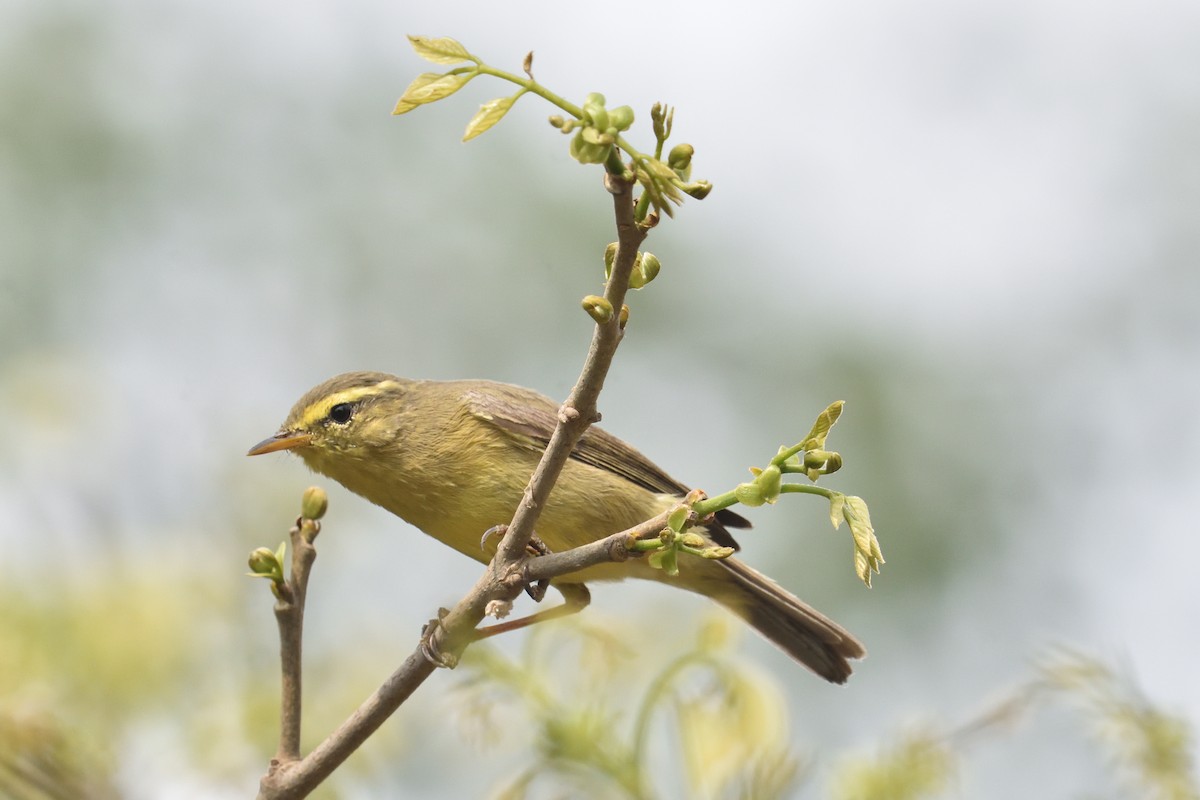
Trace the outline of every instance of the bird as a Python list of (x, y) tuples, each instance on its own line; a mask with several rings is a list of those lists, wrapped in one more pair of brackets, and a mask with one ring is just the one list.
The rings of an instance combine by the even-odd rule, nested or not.
[[(368, 370), (340, 374), (312, 388), (297, 401), (278, 431), (249, 450), (248, 456), (286, 450), (300, 457), (306, 465), (468, 557), (486, 564), (492, 555), (481, 545), (482, 534), (510, 520), (558, 422), (559, 405), (533, 389), (487, 380), (417, 380)], [(867, 655), (864, 646), (847, 630), (734, 556), (721, 559), (684, 558), (675, 577), (652, 567), (644, 557), (601, 564), (551, 580), (568, 605), (585, 606), (590, 596), (585, 584), (634, 578), (653, 580), (706, 596), (735, 614), (799, 663), (831, 683), (844, 684), (853, 670), (849, 662)], [(562, 552), (632, 527), (675, 506), (689, 490), (633, 447), (599, 427), (591, 425), (578, 441), (536, 523), (536, 536), (551, 552)], [(739, 549), (729, 529), (749, 528), (749, 521), (726, 508), (716, 513), (700, 532), (714, 545)]]

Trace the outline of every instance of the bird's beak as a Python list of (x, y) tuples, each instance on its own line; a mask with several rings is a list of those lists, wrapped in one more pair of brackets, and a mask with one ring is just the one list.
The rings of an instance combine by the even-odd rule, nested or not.
[(286, 431), (281, 431), (275, 435), (257, 444), (248, 451), (247, 455), (252, 456), (301, 447), (308, 444), (312, 437), (309, 433)]

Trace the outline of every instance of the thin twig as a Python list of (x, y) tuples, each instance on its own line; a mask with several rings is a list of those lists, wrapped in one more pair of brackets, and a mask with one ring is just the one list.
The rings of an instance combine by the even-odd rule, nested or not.
[(309, 572), (317, 554), (311, 542), (319, 530), (319, 522), (300, 518), (290, 532), (292, 551), (290, 576), (277, 600), (274, 609), (280, 636), (281, 674), (281, 697), (280, 740), (275, 762), (286, 763), (300, 758), (300, 744), (302, 693), (302, 646), (304, 611)]

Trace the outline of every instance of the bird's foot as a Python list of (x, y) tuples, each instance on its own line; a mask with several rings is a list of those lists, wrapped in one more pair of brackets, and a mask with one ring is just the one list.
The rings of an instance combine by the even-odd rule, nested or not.
[(444, 653), (435, 639), (435, 633), (441, 627), (442, 621), (450, 612), (445, 608), (439, 608), (437, 617), (431, 620), (422, 627), (421, 636), (419, 645), (422, 655), (432, 664), (437, 667), (452, 669), (458, 665), (458, 656), (451, 653)]

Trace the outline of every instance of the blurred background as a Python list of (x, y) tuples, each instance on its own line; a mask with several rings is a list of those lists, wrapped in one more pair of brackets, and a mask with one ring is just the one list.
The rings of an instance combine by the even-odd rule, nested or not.
[[(658, 281), (631, 299), (633, 321), (601, 401), (604, 423), (687, 483), (720, 492), (801, 435), (830, 400), (845, 399), (846, 411), (830, 442), (847, 464), (827, 485), (867, 499), (887, 563), (869, 591), (854, 579), (848, 533), (829, 530), (825, 505), (805, 496), (753, 511), (743, 556), (860, 635), (871, 653), (845, 688), (826, 686), (747, 631), (737, 648), (786, 701), (789, 742), (814, 764), (803, 797), (823, 797), (823, 780), (847, 754), (870, 753), (911, 726), (953, 729), (1026, 680), (1048, 647), (1067, 644), (1113, 663), (1156, 705), (1193, 723), (1200, 718), (1200, 595), (1195, 584), (1200, 388), (1200, 6), (1180, 0), (805, 3), (438, 4), (17, 0), (0, 12), (0, 691), (0, 734), (93, 766), (126, 798), (248, 797), (273, 752), (277, 689), (276, 632), (266, 585), (243, 576), (248, 551), (283, 540), (311, 477), (296, 458), (243, 458), (310, 386), (347, 369), (377, 369), (415, 377), (503, 379), (564, 398), (578, 373), (591, 330), (578, 299), (599, 289), (612, 211), (597, 168), (574, 164), (540, 101), (525, 97), (496, 129), (464, 146), (461, 131), (479, 104), (510, 90), (483, 77), (449, 100), (392, 119), (391, 106), (424, 64), (410, 50), (404, 34), (452, 35), (491, 64), (516, 71), (530, 49), (539, 80), (577, 103), (590, 90), (638, 110), (633, 140), (649, 148), (648, 106), (658, 99), (676, 105), (675, 139), (696, 145), (695, 174), (716, 188), (655, 231), (647, 245), (665, 264)], [(313, 745), (411, 651), (421, 624), (473, 582), (480, 568), (325, 480), (332, 497), (309, 601), (306, 738)], [(528, 744), (511, 728), (485, 747), (458, 729), (455, 673), (439, 672), (348, 765), (322, 796), (458, 798), (486, 794)], [(1100, 750), (1073, 716), (1053, 710), (970, 749), (953, 790), (966, 798), (1116, 796)], [(637, 642), (632, 671), (648, 673), (693, 639), (709, 609), (701, 600), (656, 587), (598, 587), (588, 615)]]

